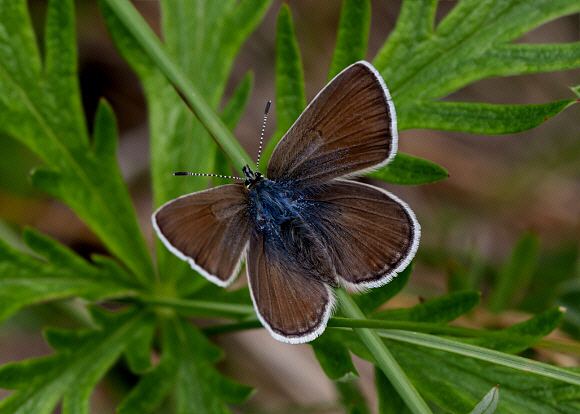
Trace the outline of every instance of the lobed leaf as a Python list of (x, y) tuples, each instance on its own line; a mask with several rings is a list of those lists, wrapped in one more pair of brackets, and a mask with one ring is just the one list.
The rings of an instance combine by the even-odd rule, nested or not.
[(0, 402), (0, 413), (16, 414), (21, 413), (52, 413), (58, 402), (63, 399), (63, 413), (89, 413), (89, 397), (94, 387), (125, 349), (127, 343), (138, 330), (144, 314), (140, 312), (125, 312), (109, 316), (101, 328), (82, 333), (74, 332), (67, 336), (64, 332), (49, 334), (51, 342), (59, 348), (54, 355), (6, 364), (0, 368), (0, 387), (17, 390)]
[(176, 406), (176, 412), (217, 413), (225, 413), (229, 412), (225, 403), (239, 403), (244, 401), (252, 391), (249, 387), (243, 386), (221, 376), (213, 365), (221, 356), (220, 352), (195, 328), (186, 321), (175, 319), (169, 319), (162, 322), (162, 343), (163, 353), (159, 364), (150, 372), (144, 375), (138, 384), (120, 405), (119, 412), (125, 414), (154, 412), (165, 399), (172, 393)]
[(402, 400), (385, 375), (379, 369), (375, 368), (375, 385), (377, 393), (378, 405), (378, 410), (379, 414), (404, 414), (409, 413), (409, 411)]
[[(170, 174), (178, 169), (205, 172), (215, 172), (217, 147), (204, 127), (184, 103), (173, 87), (162, 74), (137, 40), (131, 35), (109, 7), (103, 0), (101, 6), (109, 31), (121, 53), (138, 74), (144, 87), (148, 104), (151, 139), (152, 170), (154, 201), (156, 206), (181, 195), (207, 188), (208, 180), (199, 178), (189, 179), (177, 179)], [(243, 43), (261, 20), (272, 0), (211, 2), (200, 0), (187, 0), (180, 2), (166, 0), (161, 2), (163, 36), (166, 50), (212, 109), (217, 110), (221, 100), (233, 61)], [(191, 279), (191, 268), (171, 254), (159, 241), (157, 245), (158, 266), (163, 277), (178, 280), (182, 278)]]
[(45, 43), (45, 60), (41, 61), (28, 15), (26, 2), (2, 0), (0, 4), (0, 132), (20, 141), (38, 155), (48, 167), (33, 176), (33, 182), (71, 207), (100, 238), (109, 249), (133, 272), (134, 276), (143, 283), (153, 278), (151, 261), (137, 223), (132, 204), (114, 157), (116, 134), (113, 114), (102, 105), (96, 118), (97, 150), (91, 148), (82, 110), (77, 76), (73, 1), (49, 1), (46, 20)]
[(31, 230), (26, 230), (24, 239), (28, 247), (41, 257), (35, 257), (17, 250), (0, 241), (0, 320), (4, 320), (22, 308), (33, 304), (77, 296), (93, 300), (135, 295), (136, 288), (131, 279), (120, 267), (112, 262), (109, 268), (92, 265), (81, 258), (69, 249), (44, 235)]
[(573, 101), (557, 101), (549, 104), (530, 106), (480, 104), (436, 101), (477, 80), (491, 77), (580, 68), (580, 50), (578, 43), (541, 45), (512, 44), (508, 43), (534, 28), (553, 19), (580, 11), (580, 4), (574, 0), (532, 0), (528, 1), (508, 0), (463, 0), (454, 7), (436, 28), (434, 24), (437, 0), (405, 0), (395, 29), (377, 55), (374, 62), (388, 84), (397, 108), (401, 129), (416, 128), (431, 128), (485, 134), (503, 134), (525, 130), (534, 127), (567, 108)]

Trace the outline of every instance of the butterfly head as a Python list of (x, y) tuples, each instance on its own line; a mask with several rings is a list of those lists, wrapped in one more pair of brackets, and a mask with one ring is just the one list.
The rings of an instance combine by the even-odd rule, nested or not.
[(264, 179), (263, 175), (259, 172), (255, 172), (251, 170), (251, 168), (247, 165), (245, 165), (242, 169), (243, 172), (245, 177), (245, 186), (249, 189), (253, 187), (259, 182)]

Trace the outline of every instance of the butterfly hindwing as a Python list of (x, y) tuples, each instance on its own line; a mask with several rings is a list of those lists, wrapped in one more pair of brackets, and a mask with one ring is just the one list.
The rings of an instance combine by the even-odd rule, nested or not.
[(250, 224), (247, 208), (247, 190), (242, 184), (230, 184), (182, 196), (165, 204), (156, 211), (152, 217), (153, 225), (158, 235), (167, 248), (183, 260), (189, 262), (191, 266), (209, 280), (221, 286), (228, 286), (237, 276), (241, 259), (248, 243), (250, 231)]
[(273, 153), (268, 166), (268, 178), (276, 180), (291, 180), (298, 186), (307, 186), (327, 181), (333, 178), (362, 172), (387, 163), (395, 155), (397, 144), (396, 115), (389, 93), (381, 77), (373, 66), (363, 61), (351, 65), (334, 78), (313, 100), (278, 144)]
[(405, 269), (414, 256), (419, 243), (420, 227), (413, 213), (408, 206), (396, 197), (386, 191), (369, 185), (347, 180), (332, 180), (311, 196), (316, 206), (316, 212), (311, 220), (312, 225), (317, 227), (319, 236), (323, 241), (338, 276), (345, 285), (357, 289), (381, 286), (389, 282), (396, 274)]
[(278, 249), (275, 243), (270, 243), (264, 234), (254, 231), (251, 236), (246, 265), (250, 289), (256, 310), (262, 323), (276, 339), (289, 343), (303, 343), (313, 340), (323, 332), (330, 316), (334, 301), (330, 288), (322, 281), (307, 274), (292, 256), (282, 249)]

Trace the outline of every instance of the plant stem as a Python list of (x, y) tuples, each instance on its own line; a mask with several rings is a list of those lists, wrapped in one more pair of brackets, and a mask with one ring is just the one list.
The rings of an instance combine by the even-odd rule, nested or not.
[[(414, 387), (404, 372), (375, 331), (367, 328), (354, 328), (355, 333), (357, 334), (375, 359), (379, 368), (380, 368), (405, 402), (408, 408), (414, 413), (431, 413), (430, 409)], [(363, 313), (347, 292), (342, 289), (338, 289), (337, 294), (341, 303), (341, 307), (347, 316), (359, 319), (364, 319), (365, 315)]]
[(246, 164), (251, 165), (253, 162), (251, 158), (196, 89), (190, 81), (173, 61), (168, 56), (158, 38), (132, 4), (127, 0), (102, 0), (111, 10), (125, 27), (135, 38), (137, 42), (148, 56), (157, 66), (181, 96), (189, 107), (213, 138), (229, 157), (232, 163), (240, 169)]
[(253, 315), (254, 311), (252, 306), (240, 304), (233, 304), (217, 302), (204, 301), (166, 297), (144, 297), (139, 299), (146, 304), (167, 307), (177, 310), (184, 314), (195, 316), (230, 317), (237, 319)]

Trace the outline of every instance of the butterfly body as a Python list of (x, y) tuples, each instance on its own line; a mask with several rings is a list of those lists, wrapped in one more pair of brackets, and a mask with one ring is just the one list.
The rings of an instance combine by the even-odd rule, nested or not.
[(312, 101), (277, 145), (269, 161), (266, 177), (246, 166), (242, 169), (246, 178), (245, 184), (229, 184), (180, 197), (163, 205), (153, 214), (152, 221), (158, 236), (168, 249), (213, 283), (226, 287), (234, 280), (244, 258), (251, 295), (258, 318), (274, 338), (287, 343), (303, 343), (313, 340), (323, 332), (332, 312), (334, 301), (332, 289), (340, 284), (358, 290), (382, 286), (407, 267), (417, 251), (420, 235), (420, 227), (411, 209), (397, 197), (382, 189), (345, 178), (385, 165), (394, 158), (397, 148), (396, 116), (392, 100), (381, 76), (370, 63), (362, 61), (351, 65), (333, 79)]

